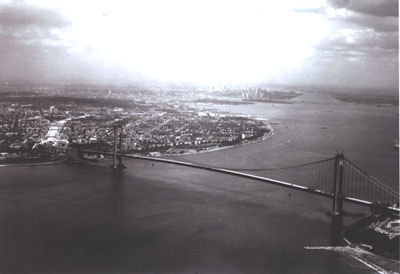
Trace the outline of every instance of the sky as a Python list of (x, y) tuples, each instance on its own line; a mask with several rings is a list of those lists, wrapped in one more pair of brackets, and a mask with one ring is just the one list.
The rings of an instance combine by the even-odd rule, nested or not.
[(322, 85), (344, 87), (397, 89), (399, 83), (398, 34), (398, 0), (281, 0), (277, 1), (257, 0), (148, 0), (114, 1), (94, 0), (0, 0), (0, 81), (21, 81), (126, 84), (149, 83), (189, 83), (197, 85), (240, 85), (264, 83), (294, 85)]

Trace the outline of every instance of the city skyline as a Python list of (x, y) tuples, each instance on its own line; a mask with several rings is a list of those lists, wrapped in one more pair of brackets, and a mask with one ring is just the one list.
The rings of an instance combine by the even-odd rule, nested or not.
[(239, 85), (254, 84), (323, 85), (344, 87), (398, 89), (398, 2), (389, 0), (370, 1), (342, 0), (281, 1), (277, 2), (257, 1), (204, 1), (200, 3), (192, 1), (84, 1), (2, 1), (0, 3), (0, 55), (3, 65), (0, 69), (0, 81), (22, 80), (31, 81), (58, 81), (80, 83), (130, 84), (141, 83), (191, 83), (197, 85)]

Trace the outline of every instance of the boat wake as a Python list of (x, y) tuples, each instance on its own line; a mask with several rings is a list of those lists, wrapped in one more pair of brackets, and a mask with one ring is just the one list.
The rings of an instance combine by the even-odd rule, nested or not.
[(390, 259), (379, 256), (359, 247), (343, 246), (328, 246), (324, 247), (304, 247), (305, 249), (310, 250), (325, 250), (329, 251), (338, 252), (344, 255), (350, 256), (364, 265), (380, 274), (395, 274), (395, 273), (399, 274), (398, 270), (399, 268), (399, 262), (395, 260)]

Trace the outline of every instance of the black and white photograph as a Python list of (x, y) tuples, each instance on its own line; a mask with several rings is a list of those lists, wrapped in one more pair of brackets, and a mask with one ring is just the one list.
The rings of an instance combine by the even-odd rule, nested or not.
[(119, 274), (126, 273), (217, 274), (256, 273), (279, 274), (400, 274), (399, 136), (399, 0), (39, 0), (0, 0), (0, 274)]

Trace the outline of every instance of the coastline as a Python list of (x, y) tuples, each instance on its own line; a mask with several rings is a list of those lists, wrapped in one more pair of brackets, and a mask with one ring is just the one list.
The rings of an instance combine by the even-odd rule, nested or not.
[(45, 162), (28, 163), (14, 164), (0, 164), (0, 168), (3, 167), (13, 167), (30, 166), (38, 166), (53, 165), (57, 165), (71, 163), (81, 162), (85, 162), (86, 164), (86, 161), (79, 161), (81, 160), (75, 161), (68, 161), (64, 159), (62, 160), (53, 161)]
[[(294, 99), (294, 104), (285, 104), (277, 105), (262, 103), (256, 103), (250, 106), (213, 106), (215, 111), (228, 112), (234, 114), (240, 114), (267, 119), (278, 135), (266, 142), (242, 148), (238, 145), (235, 150), (222, 150), (218, 153), (214, 153), (211, 157), (203, 153), (188, 155), (192, 159), (203, 163), (212, 162), (219, 166), (226, 165), (238, 165), (242, 168), (252, 167), (256, 168), (285, 166), (320, 160), (334, 155), (336, 151), (343, 151), (348, 158), (357, 163), (365, 170), (394, 189), (398, 189), (398, 151), (393, 150), (393, 141), (398, 138), (398, 126), (392, 126), (398, 124), (398, 108), (383, 108), (366, 105), (356, 105), (339, 101), (333, 98), (329, 94), (317, 93), (306, 93)], [(240, 155), (244, 161), (237, 162), (236, 155)], [(274, 123), (279, 123), (275, 128)]]
[(235, 145), (219, 147), (217, 146), (205, 149), (206, 150), (184, 152), (184, 153), (174, 155), (166, 153), (160, 155), (163, 156), (177, 156), (194, 155), (201, 154), (218, 151), (236, 148), (241, 147), (252, 144), (258, 143), (266, 140), (275, 135), (275, 132), (272, 126), (268, 123), (266, 127), (269, 130), (268, 133), (263, 135), (262, 137), (255, 140), (246, 142), (247, 143), (242, 143)]
[[(161, 154), (161, 157), (170, 156), (179, 156), (194, 155), (201, 154), (218, 151), (224, 150), (231, 149), (261, 142), (266, 140), (275, 135), (275, 132), (273, 127), (269, 124), (267, 124), (266, 127), (268, 129), (268, 133), (264, 134), (262, 137), (252, 141), (250, 141), (236, 145), (227, 146), (219, 147), (218, 146), (205, 149), (206, 150), (196, 151), (191, 151), (175, 155), (166, 153)], [(65, 161), (65, 158), (64, 160), (52, 161), (45, 162), (27, 163), (13, 164), (15, 163), (5, 164), (0, 164), (0, 167), (8, 167), (29, 166), (50, 165), (54, 165), (66, 163), (71, 163), (71, 161)], [(78, 161), (78, 162), (82, 162), (83, 161)]]

